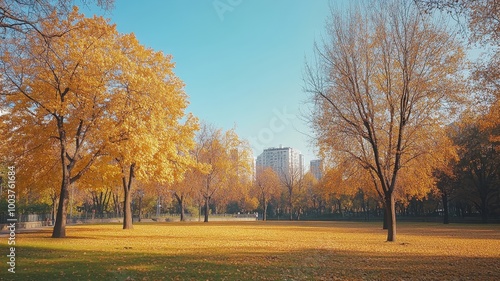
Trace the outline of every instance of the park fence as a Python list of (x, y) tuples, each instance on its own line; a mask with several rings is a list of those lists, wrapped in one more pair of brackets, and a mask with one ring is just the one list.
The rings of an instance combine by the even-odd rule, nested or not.
[[(124, 218), (113, 213), (98, 214), (87, 213), (89, 214), (79, 214), (76, 216), (72, 216), (68, 214), (66, 223), (69, 225), (76, 224), (109, 223), (122, 223)], [(17, 229), (25, 229), (42, 227), (47, 226), (53, 226), (54, 222), (52, 218), (52, 214), (25, 214), (17, 216)], [(248, 214), (213, 214), (209, 215), (209, 221), (254, 221), (259, 219), (259, 215), (256, 213), (252, 213)], [(167, 222), (180, 221), (180, 214), (163, 214), (159, 216), (155, 216), (151, 214), (145, 214), (140, 221), (138, 216), (133, 216), (133, 222)], [(193, 215), (187, 214), (183, 217), (185, 221), (204, 221), (204, 215)], [(0, 229), (4, 228), (7, 224), (9, 218), (6, 214), (0, 213)]]

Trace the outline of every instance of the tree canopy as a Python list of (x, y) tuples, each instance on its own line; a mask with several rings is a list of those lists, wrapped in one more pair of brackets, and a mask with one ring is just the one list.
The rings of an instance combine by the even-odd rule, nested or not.
[(377, 4), (363, 10), (353, 7), (346, 15), (334, 11), (327, 27), (328, 37), (317, 48), (317, 65), (306, 67), (306, 90), (311, 93), (311, 99), (314, 104), (312, 123), (321, 153), (338, 164), (345, 158), (355, 161), (372, 175), (377, 192), (384, 201), (390, 219), (388, 241), (394, 241), (396, 232), (394, 197), (398, 188), (409, 190), (409, 185), (401, 186), (401, 173), (430, 176), (431, 169), (426, 169), (424, 165), (432, 165), (432, 153), (440, 147), (441, 131), (450, 114), (450, 106), (464, 92), (459, 78), (464, 54), (459, 44), (443, 25), (436, 24), (431, 18), (421, 14), (409, 1), (391, 1)]
[[(15, 156), (21, 167), (47, 166), (43, 163), (59, 163), (53, 174), (62, 174), (59, 209), (53, 236), (64, 237), (69, 187), (89, 172), (94, 165), (100, 165), (98, 173), (119, 175), (127, 191), (131, 190), (132, 179), (136, 176), (145, 180), (153, 179), (162, 182), (171, 182), (181, 178), (184, 170), (191, 162), (188, 151), (194, 144), (193, 138), (197, 125), (196, 118), (184, 113), (187, 103), (187, 95), (182, 91), (183, 83), (174, 75), (171, 57), (144, 47), (131, 35), (121, 34), (102, 17), (86, 18), (75, 9), (65, 18), (52, 17), (40, 24), (40, 30), (62, 34), (55, 37), (48, 38), (41, 33), (33, 31), (25, 40), (7, 39), (12, 41), (2, 46), (1, 68), (8, 114), (2, 115), (2, 121), (8, 125), (8, 140), (13, 150), (18, 152)], [(124, 221), (124, 227), (131, 227), (131, 218)], [(20, 138), (26, 138), (26, 142), (19, 142)]]

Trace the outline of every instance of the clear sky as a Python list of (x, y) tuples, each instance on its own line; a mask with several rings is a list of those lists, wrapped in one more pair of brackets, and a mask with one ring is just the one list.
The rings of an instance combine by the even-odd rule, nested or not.
[(329, 13), (329, 0), (323, 0), (178, 0), (160, 0), (138, 1), (116, 0), (114, 9), (104, 15), (117, 25), (119, 32), (134, 33), (142, 44), (172, 55), (176, 66), (175, 73), (186, 83), (185, 90), (190, 97), (189, 111), (204, 121), (226, 130), (235, 127), (239, 136), (250, 141), (255, 157), (265, 148), (282, 145), (297, 148), (305, 155), (305, 166), (309, 169), (309, 161), (315, 158), (311, 131), (303, 116), (308, 111), (307, 96), (302, 90), (302, 74), (306, 57), (312, 58), (314, 40), (320, 40), (325, 28), (325, 22)]

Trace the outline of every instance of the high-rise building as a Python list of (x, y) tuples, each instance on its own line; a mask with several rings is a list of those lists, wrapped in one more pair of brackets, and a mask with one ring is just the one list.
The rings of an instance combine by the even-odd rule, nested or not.
[(284, 147), (280, 146), (279, 148), (269, 148), (264, 150), (262, 154), (257, 157), (256, 164), (257, 169), (267, 167), (271, 167), (280, 177), (285, 176), (290, 177), (291, 175), (298, 176), (302, 176), (304, 173), (304, 164), (303, 155), (297, 150), (293, 148), (289, 147)]
[(322, 160), (311, 160), (310, 163), (310, 170), (317, 180), (319, 180), (321, 179), (323, 175)]

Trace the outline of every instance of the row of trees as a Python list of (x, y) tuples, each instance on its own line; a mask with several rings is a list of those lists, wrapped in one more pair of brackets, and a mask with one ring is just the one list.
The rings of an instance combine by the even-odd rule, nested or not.
[[(73, 1), (45, 1), (26, 2), (22, 1), (0, 1), (3, 37), (0, 51), (1, 127), (1, 154), (6, 166), (17, 165), (18, 183), (24, 198), (47, 198), (58, 208), (53, 237), (64, 237), (70, 190), (78, 189), (92, 199), (86, 204), (103, 213), (112, 201), (115, 211), (124, 215), (123, 228), (132, 228), (132, 201), (134, 196), (140, 200), (162, 195), (176, 200), (182, 218), (191, 205), (203, 205), (206, 222), (211, 209), (218, 212), (232, 204), (242, 211), (253, 211), (260, 206), (266, 217), (268, 205), (275, 214), (288, 214), (290, 219), (309, 212), (340, 211), (346, 208), (384, 210), (388, 232), (387, 241), (396, 241), (396, 214), (409, 213), (420, 202), (428, 202), (439, 195), (446, 213), (450, 202), (474, 207), (486, 220), (489, 213), (496, 214), (499, 192), (498, 143), (499, 139), (498, 48), (468, 69), (464, 46), (450, 26), (432, 11), (441, 9), (467, 19), (471, 42), (498, 46), (498, 11), (496, 3), (487, 0), (477, 1), (379, 1), (364, 2), (364, 8), (355, 5), (347, 12), (333, 12), (327, 27), (327, 35), (315, 48), (317, 56), (305, 69), (305, 87), (312, 101), (311, 125), (316, 133), (316, 144), (325, 163), (324, 177), (318, 182), (311, 174), (275, 173), (271, 170), (259, 170), (253, 178), (248, 144), (237, 136), (234, 130), (224, 131), (205, 125), (200, 126), (196, 118), (185, 112), (188, 103), (182, 81), (174, 75), (172, 57), (142, 46), (132, 34), (120, 34), (112, 24), (100, 17), (86, 18), (75, 9), (68, 8)], [(111, 2), (97, 2), (105, 6)]]
[[(64, 237), (70, 189), (89, 190), (97, 210), (102, 213), (112, 197), (115, 207), (124, 214), (123, 229), (132, 227), (131, 205), (134, 182), (138, 180), (141, 185), (160, 190), (170, 188), (181, 207), (181, 214), (186, 201), (197, 188), (208, 208), (211, 199), (218, 191), (229, 186), (237, 190), (240, 179), (250, 179), (249, 147), (231, 130), (226, 132), (203, 125), (195, 140), (195, 133), (199, 128), (198, 119), (184, 112), (188, 104), (182, 81), (175, 76), (171, 56), (143, 47), (132, 34), (121, 34), (106, 20), (101, 17), (85, 18), (75, 7), (71, 10), (72, 1), (0, 1), (3, 37), (0, 60), (2, 148), (1, 155), (5, 166), (15, 165), (19, 172), (17, 181), (27, 201), (33, 197), (50, 199), (57, 210), (53, 237)], [(99, 6), (108, 8), (112, 1), (96, 1)], [(115, 191), (116, 186), (121, 186), (120, 192)], [(176, 182), (175, 190), (170, 187)], [(119, 193), (124, 200), (118, 199)]]
[[(195, 169), (187, 171), (184, 180), (171, 185), (151, 184), (138, 182), (132, 196), (132, 205), (135, 216), (143, 217), (145, 213), (160, 215), (165, 212), (178, 214), (183, 221), (187, 212), (194, 216), (204, 213), (206, 222), (210, 213), (260, 212), (265, 220), (269, 214), (272, 218), (299, 219), (303, 216), (310, 218), (351, 218), (366, 219), (383, 216), (383, 203), (374, 190), (369, 178), (358, 178), (359, 173), (348, 174), (353, 169), (345, 169), (345, 165), (340, 168), (331, 168), (323, 171), (324, 177), (318, 181), (309, 173), (303, 176), (297, 175), (293, 184), (287, 181), (283, 173), (277, 173), (270, 168), (258, 169), (254, 180), (246, 167), (249, 162), (241, 149), (237, 159), (234, 148), (220, 150), (234, 132), (226, 132), (203, 126), (198, 137), (197, 150), (192, 150), (202, 162), (208, 161), (208, 154), (213, 160), (212, 165), (219, 167), (209, 175)], [(419, 194), (402, 193), (398, 192), (395, 197), (395, 212), (400, 216), (432, 217), (443, 216), (446, 224), (450, 214), (458, 219), (466, 216), (481, 217), (483, 222), (488, 221), (489, 216), (498, 217), (500, 212), (498, 153), (486, 135), (478, 135), (472, 124), (456, 124), (447, 131), (458, 154), (448, 160), (449, 165), (440, 170), (434, 169), (432, 188)], [(122, 215), (123, 193), (112, 183), (103, 183), (92, 188), (80, 189), (73, 193), (74, 209), (78, 206), (84, 207), (79, 211), (98, 217), (111, 214)], [(235, 161), (243, 156), (244, 161)], [(222, 171), (222, 167), (227, 167), (223, 173), (216, 170)], [(207, 186), (207, 180), (211, 185)]]
[(122, 184), (124, 200), (124, 229), (133, 227), (130, 204), (134, 178), (148, 182), (153, 181), (164, 184), (180, 180), (188, 168), (199, 166), (188, 153), (194, 146), (194, 134), (198, 126), (197, 118), (183, 112), (188, 104), (182, 81), (175, 76), (171, 57), (142, 46), (132, 34), (121, 34), (106, 20), (100, 17), (86, 18), (75, 8), (67, 11), (56, 8), (50, 1), (29, 3), (46, 12), (46, 17), (31, 19), (22, 16), (28, 7), (22, 2), (6, 3), (2, 2), (3, 16), (14, 22), (4, 29), (10, 28), (2, 42), (0, 59), (2, 98), (2, 156), (9, 165), (15, 165), (18, 171), (18, 185), (33, 192), (46, 193), (53, 198), (58, 198), (58, 208), (53, 237), (64, 237), (70, 186), (82, 188), (113, 182)]

